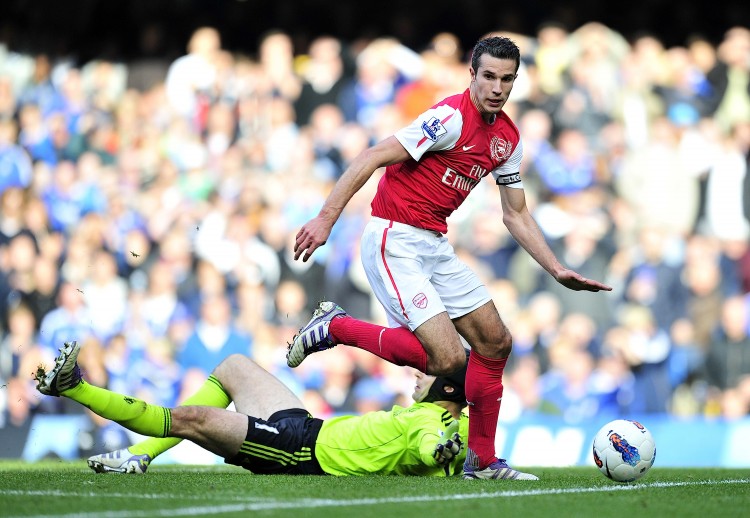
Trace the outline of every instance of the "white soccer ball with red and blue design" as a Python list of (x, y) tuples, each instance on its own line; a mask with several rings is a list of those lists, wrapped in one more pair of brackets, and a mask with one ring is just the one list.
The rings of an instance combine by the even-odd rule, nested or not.
[(596, 465), (605, 476), (617, 482), (632, 482), (644, 476), (652, 466), (656, 455), (655, 442), (649, 430), (637, 421), (619, 419), (606, 424), (596, 434), (593, 443), (593, 458)]

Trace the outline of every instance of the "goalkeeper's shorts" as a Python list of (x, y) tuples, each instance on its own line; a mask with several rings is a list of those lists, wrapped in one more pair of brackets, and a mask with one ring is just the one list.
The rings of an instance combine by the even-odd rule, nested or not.
[(315, 456), (315, 444), (323, 421), (312, 417), (305, 409), (287, 409), (275, 413), (266, 420), (248, 416), (248, 429), (246, 438), (237, 454), (233, 457), (225, 459), (226, 463), (242, 467), (256, 474), (325, 475)]

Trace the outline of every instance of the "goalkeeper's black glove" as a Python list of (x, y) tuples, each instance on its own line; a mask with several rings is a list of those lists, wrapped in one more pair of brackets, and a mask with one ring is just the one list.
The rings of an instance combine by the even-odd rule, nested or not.
[(432, 455), (437, 463), (442, 466), (447, 466), (460, 451), (464, 444), (458, 432), (459, 421), (453, 420), (452, 424), (449, 424), (445, 431), (444, 440), (438, 443), (433, 454)]
[(448, 465), (460, 451), (463, 445), (461, 438), (458, 432), (454, 432), (448, 439), (438, 443), (435, 448), (433, 456), (438, 465)]

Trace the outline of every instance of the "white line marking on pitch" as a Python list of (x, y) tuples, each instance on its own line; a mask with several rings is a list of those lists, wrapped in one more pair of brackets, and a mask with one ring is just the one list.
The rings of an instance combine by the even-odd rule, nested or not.
[[(750, 484), (750, 479), (729, 479), (712, 481), (658, 482), (630, 485), (617, 485), (596, 487), (576, 488), (505, 491), (485, 493), (472, 493), (448, 495), (431, 495), (343, 500), (325, 499), (308, 499), (293, 501), (258, 501), (253, 503), (251, 499), (245, 499), (245, 503), (226, 505), (151, 510), (147, 511), (102, 511), (82, 513), (35, 515), (35, 518), (133, 518), (163, 516), (191, 516), (212, 515), (236, 512), (333, 507), (362, 506), (403, 503), (430, 502), (448, 500), (462, 500), (572, 494), (626, 491), (634, 491), (653, 488), (668, 488), (711, 485)], [(26, 495), (33, 496), (45, 495), (56, 496), (91, 496), (102, 497), (91, 493), (73, 493), (34, 491), (0, 490), (0, 495), (22, 496)], [(133, 495), (115, 495), (121, 498), (132, 498)], [(26, 518), (21, 515), (7, 518)], [(107, 493), (108, 498), (115, 496)], [(151, 498), (157, 495), (146, 495)]]

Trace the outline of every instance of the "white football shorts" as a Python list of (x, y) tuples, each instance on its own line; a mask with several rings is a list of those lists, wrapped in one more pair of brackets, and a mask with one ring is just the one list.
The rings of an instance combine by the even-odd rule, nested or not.
[(364, 229), (361, 241), (361, 259), (372, 290), (386, 311), (390, 327), (407, 327), (413, 331), (426, 321), (445, 310), (451, 319), (462, 316), (480, 307), (492, 299), (489, 292), (476, 274), (460, 260), (446, 237), (438, 233), (397, 222), (373, 217)]

